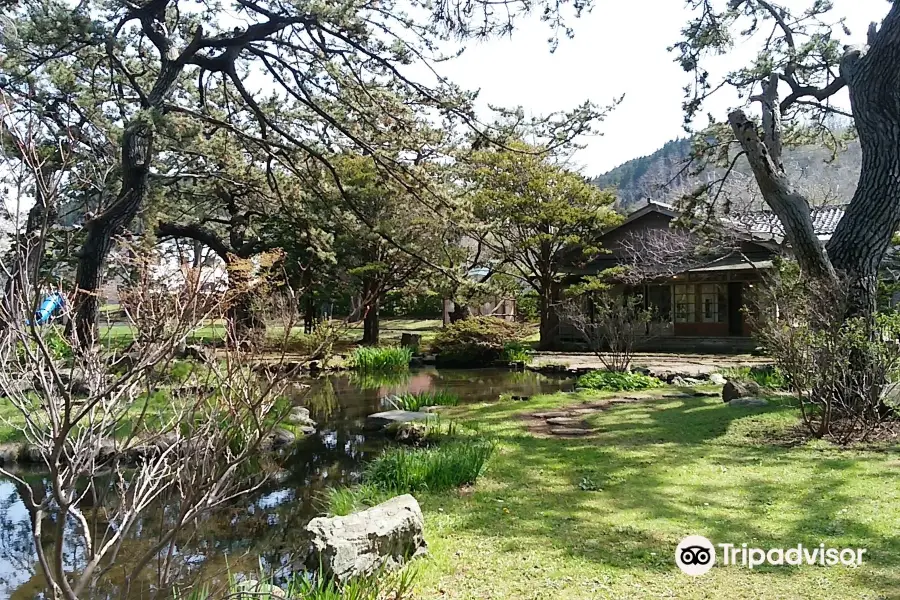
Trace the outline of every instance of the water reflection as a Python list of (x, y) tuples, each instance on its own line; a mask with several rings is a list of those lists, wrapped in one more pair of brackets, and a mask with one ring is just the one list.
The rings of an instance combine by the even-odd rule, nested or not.
[[(464, 403), (497, 401), (502, 394), (529, 396), (572, 388), (572, 380), (550, 378), (533, 373), (496, 370), (446, 370), (424, 369), (389, 378), (338, 374), (300, 381), (293, 400), (309, 408), (312, 417), (319, 425), (317, 433), (301, 441), (282, 461), (283, 468), (254, 493), (238, 498), (213, 514), (205, 516), (190, 533), (177, 541), (175, 551), (182, 573), (223, 580), (228, 569), (253, 571), (260, 565), (276, 572), (289, 569), (293, 551), (299, 546), (303, 525), (320, 511), (322, 492), (332, 486), (357, 482), (365, 463), (378, 453), (386, 442), (381, 437), (363, 434), (365, 416), (384, 409), (382, 400), (387, 396), (408, 391), (414, 393), (441, 390), (454, 391)], [(0, 478), (0, 600), (30, 600), (43, 598), (43, 580), (37, 567), (31, 534), (32, 520), (20, 498), (20, 491), (12, 481)], [(134, 552), (147, 547), (165, 529), (166, 513), (173, 505), (164, 503), (144, 515), (131, 543)], [(79, 569), (84, 548), (66, 548), (66, 569)], [(113, 576), (107, 588), (91, 598), (119, 598)], [(46, 491), (47, 485), (38, 473), (26, 479), (33, 489)], [(144, 593), (152, 587), (150, 575)], [(122, 549), (124, 558), (132, 553)]]

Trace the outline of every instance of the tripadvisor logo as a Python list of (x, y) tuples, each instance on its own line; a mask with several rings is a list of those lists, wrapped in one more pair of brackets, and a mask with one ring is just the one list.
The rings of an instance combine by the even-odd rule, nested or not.
[(712, 568), (715, 563), (716, 558), (714, 546), (711, 541), (702, 536), (696, 535), (691, 535), (686, 537), (678, 544), (675, 554), (675, 560), (678, 567), (684, 572), (689, 575), (696, 576), (705, 574)]
[(795, 566), (804, 565), (835, 566), (839, 564), (854, 567), (862, 565), (866, 549), (856, 548), (840, 548), (827, 547), (823, 544), (811, 547), (801, 544), (788, 548), (772, 548), (767, 550), (749, 547), (746, 543), (739, 545), (728, 543), (714, 544), (704, 536), (690, 535), (681, 540), (675, 551), (675, 563), (686, 574), (696, 576), (706, 574), (716, 563), (716, 548), (720, 548), (722, 565), (737, 565), (752, 568), (764, 565), (788, 565)]

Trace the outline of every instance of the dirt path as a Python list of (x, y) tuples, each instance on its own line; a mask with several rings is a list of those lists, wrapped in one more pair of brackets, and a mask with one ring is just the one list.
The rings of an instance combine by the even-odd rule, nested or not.
[(661, 395), (637, 392), (626, 395), (583, 403), (550, 411), (542, 411), (524, 414), (521, 418), (525, 421), (527, 430), (532, 434), (538, 437), (549, 438), (562, 438), (566, 439), (590, 437), (600, 433), (599, 429), (591, 426), (586, 417), (590, 416), (606, 410), (616, 405), (634, 403), (652, 399), (677, 398), (687, 398), (709, 396), (717, 396), (718, 392), (697, 391), (692, 393), (678, 391)]

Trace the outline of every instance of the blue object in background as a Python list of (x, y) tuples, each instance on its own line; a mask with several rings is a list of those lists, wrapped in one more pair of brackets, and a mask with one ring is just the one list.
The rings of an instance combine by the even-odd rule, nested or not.
[(62, 309), (65, 304), (64, 296), (57, 292), (50, 294), (45, 298), (35, 314), (35, 324), (42, 325), (49, 323), (52, 317), (57, 311)]

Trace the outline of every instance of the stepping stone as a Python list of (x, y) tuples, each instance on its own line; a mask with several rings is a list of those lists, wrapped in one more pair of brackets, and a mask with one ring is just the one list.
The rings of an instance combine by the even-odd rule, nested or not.
[(395, 410), (391, 410), (373, 414), (366, 417), (365, 426), (366, 430), (377, 430), (396, 423), (406, 423), (416, 421), (424, 421), (435, 416), (425, 412)]
[(576, 426), (580, 426), (584, 424), (582, 420), (581, 420), (576, 417), (555, 417), (545, 420), (550, 425), (568, 427)]
[(591, 435), (595, 433), (595, 430), (591, 429), (576, 428), (570, 427), (557, 427), (549, 429), (549, 433), (556, 436), (565, 437), (581, 437)]
[(568, 417), (572, 414), (568, 411), (552, 411), (550, 412), (546, 412), (534, 413), (533, 417), (540, 419), (547, 419), (551, 418)]

